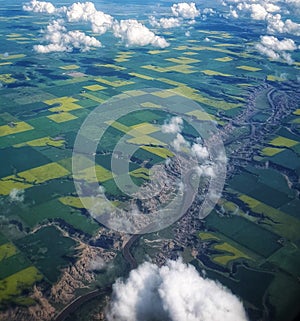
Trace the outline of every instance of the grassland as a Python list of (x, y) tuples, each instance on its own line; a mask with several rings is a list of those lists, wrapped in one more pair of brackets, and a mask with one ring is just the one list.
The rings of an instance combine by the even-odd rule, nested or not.
[(106, 87), (96, 84), (94, 85), (85, 86), (82, 88), (84, 88), (91, 91), (97, 91), (101, 90), (106, 89)]
[(29, 210), (25, 209), (19, 213), (19, 216), (26, 225), (33, 228), (44, 222), (49, 222), (49, 220), (59, 220), (65, 222), (72, 227), (77, 230), (90, 235), (93, 235), (99, 228), (98, 224), (90, 218), (88, 218), (79, 211), (73, 210), (71, 212), (69, 207), (64, 205), (57, 199), (53, 199), (35, 206)]
[(8, 258), (16, 254), (17, 252), (17, 250), (15, 246), (11, 243), (6, 243), (2, 245), (0, 245), (0, 263), (3, 260)]
[(294, 140), (278, 136), (280, 137), (274, 138), (276, 139), (271, 140), (269, 144), (274, 145), (272, 146), (285, 147), (290, 147), (294, 146), (298, 144), (298, 141), (294, 141)]
[(63, 112), (59, 113), (47, 116), (47, 118), (48, 118), (56, 122), (56, 123), (60, 123), (65, 122), (76, 119), (77, 117), (68, 112)]
[(132, 144), (139, 145), (149, 145), (162, 146), (166, 146), (167, 144), (151, 136), (147, 135), (137, 135), (137, 137), (131, 138), (127, 140), (127, 142)]
[(24, 290), (29, 289), (37, 282), (43, 279), (42, 274), (38, 271), (36, 267), (31, 266), (21, 271), (11, 275), (0, 281), (0, 301), (3, 304), (10, 301), (14, 301), (18, 297), (21, 295)]
[(174, 155), (171, 151), (165, 148), (158, 147), (146, 146), (142, 146), (142, 150), (143, 149), (153, 154), (157, 155), (162, 158), (164, 158), (173, 157)]
[(214, 249), (227, 253), (229, 254), (221, 255), (214, 255), (213, 257), (213, 261), (220, 264), (225, 266), (230, 262), (234, 260), (241, 259), (249, 259), (251, 258), (244, 253), (228, 243), (223, 243), (214, 245)]
[(239, 198), (246, 204), (250, 207), (253, 212), (259, 214), (263, 214), (267, 218), (269, 218), (273, 221), (269, 221), (265, 228), (276, 232), (280, 235), (288, 239), (296, 241), (298, 238), (298, 232), (300, 227), (300, 223), (298, 219), (294, 217), (284, 213), (281, 211), (265, 204), (264, 204), (257, 200), (245, 195), (241, 195)]
[(14, 189), (21, 190), (29, 188), (33, 186), (32, 184), (12, 180), (8, 179), (6, 180), (0, 180), (0, 195), (9, 195), (12, 190)]
[(60, 105), (56, 107), (50, 107), (49, 110), (49, 111), (54, 112), (68, 112), (74, 110), (76, 110), (82, 108), (80, 105), (74, 103), (78, 101), (78, 100), (71, 97), (66, 97), (61, 97), (48, 100), (46, 100), (43, 102), (50, 106), (57, 105)]
[(95, 182), (95, 181), (99, 182), (103, 182), (112, 178), (112, 174), (110, 171), (99, 165), (94, 165), (96, 166), (89, 167), (80, 171), (79, 172), (75, 174), (75, 179), (83, 179), (87, 181), (88, 182)]
[(243, 66), (238, 66), (235, 68), (240, 69), (253, 72), (259, 71), (262, 69), (260, 68), (249, 66), (241, 65)]
[(62, 204), (75, 208), (80, 209), (89, 209), (89, 210), (95, 207), (96, 206), (101, 206), (103, 202), (104, 205), (106, 201), (102, 200), (102, 198), (90, 197), (81, 197), (81, 198), (73, 196), (67, 196), (65, 197), (60, 197), (59, 200)]
[[(51, 163), (38, 167), (22, 172), (18, 173), (18, 177), (21, 179), (33, 184), (34, 183), (36, 184), (46, 182), (46, 181), (62, 177), (70, 174), (70, 172), (63, 167), (57, 163)], [(4, 179), (8, 180), (13, 178), (14, 177), (10, 177)]]
[(214, 59), (217, 61), (224, 62), (228, 62), (233, 60), (233, 58), (226, 56), (225, 57), (217, 58)]
[(205, 74), (205, 75), (212, 76), (216, 76), (229, 77), (233, 76), (231, 74), (227, 74), (220, 72), (212, 70), (202, 70), (201, 72)]
[[(224, 235), (228, 238), (239, 244), (245, 248), (253, 252), (262, 257), (267, 257), (276, 251), (280, 246), (277, 241), (281, 237), (274, 233), (265, 229), (257, 224), (252, 224), (254, 223), (242, 217), (238, 216), (227, 217), (221, 218), (214, 212), (206, 218), (206, 226), (211, 229), (215, 230)], [(261, 243), (262, 238), (265, 242)]]
[(261, 152), (263, 156), (273, 156), (283, 151), (285, 149), (281, 148), (267, 147), (266, 147), (264, 148), (263, 148)]
[(201, 239), (202, 240), (219, 240), (221, 239), (214, 234), (207, 232), (199, 232), (199, 236)]
[(4, 259), (0, 261), (0, 280), (2, 280), (9, 276), (25, 269), (32, 265), (32, 262), (31, 262), (27, 259), (23, 253), (18, 250), (19, 251), (15, 254), (5, 258)]
[(130, 175), (134, 177), (141, 178), (147, 180), (149, 180), (149, 169), (145, 168), (139, 168), (135, 170), (130, 172)]
[[(32, 234), (25, 237), (17, 241), (17, 245), (23, 253), (25, 253), (30, 260), (47, 279), (49, 282), (56, 282), (60, 274), (60, 269), (70, 264), (70, 258), (76, 254), (74, 248), (76, 244), (72, 239), (65, 237), (54, 227), (45, 227)], [(56, 244), (56, 246), (53, 246), (53, 240), (60, 240)], [(36, 267), (31, 270), (37, 271)], [(31, 281), (35, 283), (36, 279)], [(39, 272), (38, 276), (40, 276)]]
[(14, 134), (21, 133), (26, 131), (33, 130), (33, 127), (28, 124), (24, 122), (16, 122), (11, 125), (12, 126), (6, 125), (0, 126), (0, 137)]
[(5, 84), (9, 84), (13, 83), (17, 81), (15, 78), (13, 78), (11, 74), (0, 74), (0, 82), (4, 83)]
[(142, 134), (143, 135), (147, 135), (160, 130), (158, 127), (153, 125), (154, 124), (144, 123), (140, 123), (142, 124), (138, 124), (131, 127), (138, 132), (135, 134), (131, 132), (130, 135), (137, 136)]

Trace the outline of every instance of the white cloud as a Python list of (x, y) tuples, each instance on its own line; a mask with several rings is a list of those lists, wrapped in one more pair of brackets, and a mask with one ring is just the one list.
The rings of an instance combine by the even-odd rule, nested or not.
[(262, 5), (258, 4), (253, 4), (250, 6), (251, 10), (251, 18), (255, 20), (265, 20), (266, 16), (267, 16), (268, 12)]
[(285, 21), (282, 20), (280, 14), (275, 14), (277, 15), (270, 16), (268, 19), (268, 24), (267, 29), (269, 33), (277, 33), (275, 32), (282, 33), (286, 33), (298, 36), (300, 36), (300, 24), (293, 22), (290, 18)]
[(206, 42), (214, 42), (214, 40), (209, 39), (211, 38), (205, 37), (204, 40)]
[(215, 177), (216, 175), (214, 169), (214, 167), (212, 165), (208, 164), (203, 164), (205, 165), (200, 165), (196, 167), (197, 174), (200, 176)]
[(217, 12), (213, 9), (211, 8), (205, 8), (202, 10), (203, 14), (208, 15), (213, 15)]
[(183, 136), (179, 133), (177, 133), (176, 137), (172, 142), (171, 144), (178, 153), (180, 151), (184, 148), (189, 147), (189, 144), (188, 143)]
[(122, 20), (119, 22), (114, 23), (113, 28), (113, 32), (115, 37), (120, 38), (125, 42), (127, 46), (142, 46), (151, 45), (162, 48), (169, 46), (169, 43), (162, 37), (156, 35), (144, 25), (135, 19), (129, 19), (127, 20)]
[[(167, 18), (165, 17), (158, 19), (152, 16), (150, 18), (150, 24), (154, 27), (158, 27), (166, 29), (169, 28), (177, 27), (181, 26), (184, 22), (185, 19), (188, 19), (187, 23), (190, 24), (194, 24), (195, 22), (195, 17), (199, 16), (200, 12), (196, 7), (195, 3), (191, 2), (192, 3), (183, 3), (173, 4), (171, 8), (172, 13), (174, 17), (169, 17)], [(209, 8), (205, 8), (203, 12), (210, 15), (215, 13), (214, 9)]]
[(177, 17), (181, 17), (185, 19), (193, 19), (198, 16), (200, 15), (200, 11), (196, 8), (196, 6), (194, 2), (190, 2), (192, 3), (183, 3), (173, 4), (171, 8), (173, 15)]
[(194, 143), (191, 148), (192, 154), (194, 154), (197, 158), (202, 160), (208, 158), (209, 154), (209, 153), (206, 147), (201, 145), (202, 144), (197, 143), (197, 144)]
[(74, 22), (81, 21), (89, 21), (91, 16), (94, 15), (97, 11), (93, 2), (87, 2), (83, 3), (77, 2), (68, 7), (66, 14), (68, 21)]
[(167, 29), (170, 28), (179, 27), (181, 24), (180, 20), (177, 18), (172, 17), (170, 18), (160, 18), (158, 21), (155, 17), (151, 16), (150, 18), (150, 22), (151, 26), (156, 27)]
[(265, 7), (267, 12), (272, 13), (277, 12), (281, 10), (280, 6), (278, 6), (272, 3), (265, 3)]
[(290, 19), (283, 21), (280, 12), (286, 10), (286, 6), (283, 5), (292, 5), (297, 13), (297, 8), (300, 9), (300, 0), (284, 0), (286, 1), (268, 0), (265, 1), (261, 0), (249, 0), (245, 1), (235, 0), (227, 0), (222, 3), (226, 6), (229, 4), (230, 16), (237, 18), (241, 15), (249, 12), (250, 16), (253, 20), (257, 20), (266, 21), (267, 25), (267, 31), (274, 34), (279, 33), (285, 33), (300, 36), (300, 24), (295, 22)]
[(172, 117), (169, 122), (165, 122), (163, 126), (162, 124), (162, 132), (165, 133), (175, 133), (173, 134), (179, 133), (181, 132), (183, 123), (183, 119), (181, 117), (175, 116), (176, 117)]
[(37, 52), (43, 54), (53, 52), (63, 52), (70, 51), (70, 48), (66, 47), (61, 44), (51, 44), (53, 43), (46, 45), (34, 45), (33, 49)]
[(35, 45), (34, 50), (40, 53), (59, 52), (71, 51), (75, 48), (83, 51), (87, 51), (94, 47), (101, 47), (101, 43), (96, 38), (88, 36), (84, 33), (78, 30), (72, 31), (67, 31), (64, 25), (63, 26), (64, 20), (55, 20), (47, 26), (45, 33), (44, 40), (49, 43), (46, 45)]
[(254, 3), (243, 2), (239, 2), (236, 7), (230, 6), (231, 14), (236, 17), (239, 16), (239, 15), (236, 10), (243, 12), (250, 12), (250, 15), (252, 19), (257, 20), (266, 20), (269, 16), (272, 13), (280, 11), (280, 7), (271, 3), (266, 2)]
[(234, 18), (238, 18), (239, 16), (236, 10), (231, 8), (230, 11), (230, 15)]
[(125, 281), (118, 280), (113, 287), (113, 298), (108, 311), (107, 316), (109, 321), (115, 320), (122, 321), (148, 321), (152, 320), (187, 321), (246, 321), (247, 317), (241, 301), (226, 288), (219, 283), (201, 276), (193, 266), (184, 264), (179, 260), (177, 261), (168, 261), (165, 266), (159, 267), (148, 262), (141, 265), (135, 270), (131, 271), (128, 279)]
[(277, 38), (273, 36), (261, 36), (260, 39), (261, 39), (260, 43), (256, 44), (256, 48), (260, 53), (269, 57), (275, 60), (283, 60), (290, 64), (294, 63), (293, 62), (291, 55), (286, 51), (293, 51), (297, 49), (297, 47), (295, 43), (292, 39), (286, 39), (280, 40)]
[(88, 2), (82, 3), (78, 2), (73, 4), (67, 8), (66, 15), (68, 22), (78, 22), (83, 21), (91, 23), (92, 31), (96, 33), (103, 34), (112, 27), (113, 21), (113, 17), (101, 11), (97, 11), (93, 2)]
[(9, 201), (12, 202), (23, 202), (24, 200), (24, 190), (22, 190), (14, 188), (14, 189), (11, 190), (9, 196)]
[(31, 11), (39, 13), (45, 13), (52, 14), (56, 12), (56, 9), (55, 6), (50, 2), (39, 1), (33, 0), (29, 3), (27, 3), (23, 5), (23, 10), (26, 11)]
[[(31, 2), (24, 5), (23, 9), (27, 11), (31, 11), (43, 13), (56, 14), (60, 13), (61, 19), (60, 25), (66, 25), (67, 22), (75, 23), (76, 22), (85, 22), (90, 24), (91, 28), (94, 33), (103, 34), (110, 30), (112, 30), (115, 37), (120, 38), (125, 42), (127, 46), (140, 46), (151, 45), (162, 48), (169, 46), (169, 43), (162, 37), (156, 35), (141, 23), (134, 19), (117, 21), (110, 15), (97, 10), (93, 2), (78, 2), (74, 3), (68, 7), (64, 7), (56, 8), (51, 2), (43, 2), (32, 0)], [(87, 36), (84, 32), (78, 31), (67, 31), (64, 26), (63, 29), (52, 31), (47, 28), (44, 39), (50, 43), (46, 45), (37, 45), (33, 47), (37, 52), (44, 53), (56, 51), (72, 51), (73, 48), (77, 48), (83, 51), (89, 50), (92, 47), (100, 47), (101, 43), (96, 38)], [(175, 18), (162, 18), (156, 23), (163, 28), (169, 28), (180, 25), (179, 19)], [(52, 23), (47, 27), (51, 26), (56, 23)]]

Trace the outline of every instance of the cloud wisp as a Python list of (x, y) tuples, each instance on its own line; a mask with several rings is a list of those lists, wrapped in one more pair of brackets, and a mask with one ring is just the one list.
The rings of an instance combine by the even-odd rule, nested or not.
[(11, 203), (15, 202), (20, 203), (24, 202), (24, 198), (25, 198), (24, 194), (24, 190), (22, 190), (14, 188), (15, 189), (12, 189), (9, 195), (9, 202)]
[(118, 320), (119, 321), (146, 321), (155, 320), (178, 321), (231, 321), (233, 320), (244, 321), (248, 320), (243, 305), (240, 300), (227, 289), (219, 283), (201, 276), (193, 266), (184, 264), (181, 260), (175, 261), (169, 260), (165, 266), (159, 267), (153, 264), (146, 262), (131, 272), (127, 280), (119, 280), (114, 284), (112, 299), (107, 314), (108, 321)]

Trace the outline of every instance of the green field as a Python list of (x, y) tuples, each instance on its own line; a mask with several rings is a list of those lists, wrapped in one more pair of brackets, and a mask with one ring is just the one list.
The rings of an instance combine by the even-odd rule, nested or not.
[(83, 215), (80, 211), (72, 210), (68, 207), (60, 203), (56, 198), (52, 200), (48, 201), (34, 207), (29, 210), (25, 209), (19, 213), (19, 217), (31, 228), (32, 228), (44, 222), (48, 222), (50, 220), (62, 220), (68, 224), (75, 229), (91, 235), (97, 231), (99, 227), (97, 223)]
[[(12, 301), (17, 303), (23, 291), (31, 288), (33, 284), (42, 279), (42, 274), (33, 266), (24, 269), (19, 272), (12, 274), (0, 281), (0, 294), (1, 304), (0, 306)], [(32, 304), (34, 302), (28, 301)]]
[(266, 230), (258, 225), (259, 224), (254, 224), (247, 220), (241, 217), (236, 216), (220, 218), (215, 211), (206, 218), (206, 226), (212, 230), (216, 230), (229, 238), (261, 256), (267, 257), (273, 253), (281, 247), (277, 242), (279, 236), (271, 232)]
[[(20, 249), (39, 270), (46, 278), (50, 282), (56, 282), (60, 275), (61, 268), (68, 266), (74, 259), (74, 255), (76, 255), (75, 247), (76, 243), (69, 238), (65, 237), (54, 227), (45, 227), (30, 235), (29, 235), (15, 242)], [(53, 240), (58, 240), (55, 247), (53, 245)]]
[[(159, 48), (152, 44), (147, 46), (131, 46), (121, 39), (115, 40), (111, 31), (100, 36), (81, 22), (79, 27), (73, 22), (70, 30), (84, 27), (86, 34), (100, 39), (104, 46), (87, 51), (76, 48), (72, 51), (38, 54), (32, 47), (41, 42), (44, 29), (54, 16), (23, 11), (20, 4), (3, 3), (0, 25), (1, 32), (0, 79), (0, 309), (6, 305), (16, 312), (18, 305), (27, 306), (36, 304), (31, 298), (33, 286), (38, 284), (51, 305), (59, 310), (64, 306), (51, 298), (51, 287), (60, 280), (63, 269), (73, 265), (78, 259), (84, 246), (78, 247), (77, 237), (95, 252), (98, 239), (109, 238), (107, 250), (100, 241), (99, 254), (103, 249), (118, 254), (105, 272), (97, 272), (94, 279), (81, 280), (92, 287), (106, 285), (127, 274), (128, 264), (116, 247), (124, 245), (127, 236), (106, 228), (94, 219), (88, 211), (95, 205), (89, 189), (94, 182), (91, 174), (95, 168), (97, 183), (104, 188), (106, 197), (116, 206), (127, 209), (133, 199), (125, 193), (134, 191), (134, 187), (150, 183), (151, 169), (156, 164), (163, 164), (176, 153), (171, 147), (172, 134), (162, 134), (161, 127), (174, 116), (184, 118), (181, 133), (191, 146), (200, 137), (214, 145), (215, 133), (223, 141), (228, 161), (226, 183), (221, 197), (212, 213), (203, 219), (197, 218), (198, 210), (194, 202), (193, 214), (161, 231), (142, 236), (131, 250), (138, 263), (151, 259), (162, 264), (166, 253), (172, 258), (181, 257), (226, 286), (243, 301), (251, 320), (291, 321), (297, 312), (300, 295), (299, 276), (300, 252), (300, 213), (299, 186), (300, 164), (299, 76), (300, 56), (299, 50), (279, 52), (280, 61), (267, 59), (258, 53), (257, 45), (266, 21), (248, 24), (246, 20), (227, 19), (226, 9), (234, 10), (234, 0), (229, 6), (222, 6), (218, 14), (204, 14), (205, 4), (201, 4), (201, 14), (195, 22), (180, 18), (180, 28), (153, 28), (156, 34), (163, 35), (170, 44), (169, 48)], [(72, 174), (72, 155), (77, 134), (86, 117), (98, 107), (100, 115), (98, 122), (88, 127), (84, 139), (84, 147), (88, 147), (97, 140), (96, 134), (106, 127), (94, 153), (88, 151), (82, 158), (83, 169), (74, 178), (83, 183), (84, 200), (77, 195)], [(103, 1), (102, 5), (117, 12), (116, 20), (134, 16), (145, 5), (136, 1), (123, 12), (117, 4)], [(112, 155), (117, 143), (125, 137), (125, 152)], [(91, 320), (88, 303), (78, 315)], [(148, 9), (143, 12), (143, 23), (149, 27)], [(133, 155), (126, 155), (126, 147), (137, 147)], [(282, 60), (288, 53), (292, 57), (290, 66)], [(127, 182), (126, 161), (129, 165), (129, 174), (133, 184)], [(109, 100), (120, 94), (117, 105)], [(115, 175), (125, 189), (121, 191), (116, 182)], [(76, 289), (77, 296), (90, 289)], [(282, 14), (287, 21), (288, 12), (282, 9)], [(163, 14), (166, 3), (159, 4)], [(22, 196), (15, 198), (15, 190)], [(140, 110), (132, 112), (138, 105)], [(202, 196), (200, 188), (199, 203)]]

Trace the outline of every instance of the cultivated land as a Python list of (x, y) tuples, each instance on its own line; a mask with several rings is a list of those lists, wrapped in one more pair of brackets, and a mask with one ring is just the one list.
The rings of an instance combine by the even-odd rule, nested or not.
[[(300, 171), (300, 94), (296, 77), (299, 72), (299, 62), (289, 67), (289, 80), (278, 77), (286, 72), (286, 66), (273, 60), (266, 65), (258, 54), (253, 54), (248, 45), (253, 39), (245, 39), (238, 31), (222, 30), (213, 23), (204, 30), (199, 30), (182, 45), (182, 36), (171, 33), (164, 35), (170, 39), (171, 47), (165, 50), (127, 48), (123, 46), (101, 48), (101, 51), (55, 55), (38, 55), (30, 49), (35, 42), (29, 27), (39, 19), (35, 16), (16, 18), (20, 25), (28, 25), (28, 30), (17, 26), (0, 40), (0, 45), (4, 47), (9, 43), (9, 56), (0, 55), (0, 185), (1, 208), (0, 227), (0, 319), (9, 316), (9, 320), (27, 320), (38, 311), (43, 311), (45, 320), (50, 320), (76, 297), (92, 290), (97, 286), (104, 287), (128, 271), (128, 263), (133, 266), (149, 257), (158, 264), (163, 264), (166, 259), (181, 256), (200, 270), (205, 269), (210, 277), (218, 279), (242, 298), (250, 316), (272, 315), (274, 320), (291, 320), (297, 312), (294, 308), (300, 297), (299, 269), (300, 253), (299, 175)], [(228, 158), (228, 174), (222, 198), (209, 216), (202, 221), (197, 218), (200, 203), (197, 199), (182, 219), (163, 231), (135, 238), (124, 247), (130, 237), (104, 228), (89, 214), (76, 194), (72, 176), (72, 149), (78, 130), (88, 114), (109, 98), (125, 92), (139, 101), (144, 110), (115, 119), (123, 108), (111, 110), (103, 103), (102, 122), (99, 126), (110, 125), (98, 145), (95, 170), (97, 181), (104, 187), (106, 195), (116, 206), (125, 207), (128, 199), (119, 189), (114, 179), (115, 174), (122, 180), (124, 172), (112, 173), (111, 156), (116, 143), (127, 133), (126, 143), (138, 147), (130, 161), (129, 174), (135, 184), (147, 186), (153, 165), (164, 164), (165, 160), (173, 157), (173, 152), (159, 137), (160, 126), (172, 116), (188, 116), (205, 128), (212, 120), (221, 131)], [(95, 259), (99, 254), (119, 267), (103, 274), (94, 273), (86, 263)], [(186, 97), (201, 105), (205, 113), (194, 105), (186, 106), (175, 102), (166, 109), (165, 102), (177, 95)], [(83, 160), (85, 166), (75, 179), (84, 180), (94, 170), (88, 158)], [(192, 142), (196, 137), (191, 124), (184, 124), (183, 135)], [(12, 199), (10, 195), (13, 189), (23, 190), (24, 198), (21, 202)], [(89, 209), (93, 207), (93, 200), (87, 197), (84, 202)], [(150, 87), (161, 89), (148, 94), (145, 89)], [(11, 16), (0, 20), (2, 29)]]

